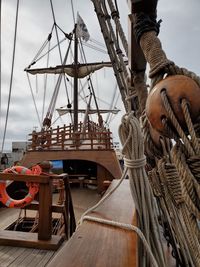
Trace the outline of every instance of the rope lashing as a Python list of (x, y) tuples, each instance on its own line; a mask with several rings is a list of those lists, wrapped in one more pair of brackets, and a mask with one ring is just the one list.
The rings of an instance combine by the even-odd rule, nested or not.
[(184, 146), (179, 145), (175, 145), (172, 150), (171, 155), (172, 153), (172, 158), (176, 167), (177, 170), (181, 178), (183, 189), (183, 193), (185, 201), (190, 211), (196, 218), (200, 219), (200, 206), (198, 209), (197, 203), (199, 203), (200, 201), (200, 186), (191, 172), (187, 164), (186, 163), (186, 157), (184, 153)]
[(174, 204), (175, 204), (178, 208), (180, 204), (184, 202), (184, 198), (182, 192), (181, 180), (178, 174), (174, 164), (169, 162), (164, 162), (166, 161), (161, 160), (159, 164), (159, 168), (162, 168), (163, 172), (162, 170), (163, 175), (165, 178), (165, 185), (163, 186), (167, 186), (169, 190), (169, 194)]
[[(190, 255), (191, 255), (192, 259), (191, 261), (199, 262), (199, 252), (196, 251), (195, 248), (199, 247), (198, 238), (196, 238), (196, 233), (198, 237), (198, 226), (195, 219), (190, 213), (190, 208), (187, 208), (187, 197), (185, 196), (185, 192), (183, 186), (181, 177), (176, 170), (174, 165), (164, 158), (158, 161), (158, 170), (159, 176), (161, 183), (163, 195), (163, 201), (162, 207), (166, 209), (170, 216), (173, 221), (172, 229), (174, 229), (174, 236), (176, 236), (178, 243), (182, 243), (181, 248), (182, 252), (187, 246)], [(183, 241), (182, 239), (184, 234), (188, 237)], [(182, 229), (180, 232), (180, 227)], [(177, 220), (174, 218), (177, 217)]]
[(200, 155), (194, 155), (196, 156), (191, 156), (191, 157), (186, 159), (186, 162), (189, 166), (192, 173), (195, 177), (198, 183), (200, 184)]
[(142, 12), (134, 14), (136, 18), (135, 29), (135, 33), (138, 44), (139, 43), (141, 36), (146, 32), (153, 31), (158, 35), (159, 33), (161, 20), (160, 19), (157, 23), (156, 18), (156, 14), (147, 14), (143, 12)]
[(134, 159), (129, 159), (125, 157), (124, 158), (124, 165), (128, 168), (140, 168), (145, 166), (146, 164), (146, 157), (140, 158), (141, 159), (136, 159), (132, 160)]
[(168, 67), (170, 65), (174, 65), (174, 63), (172, 61), (168, 60), (164, 51), (163, 51), (161, 43), (159, 39), (157, 38), (156, 33), (157, 32), (151, 31), (150, 32), (146, 32), (141, 36), (140, 41), (140, 45), (142, 49), (144, 54), (147, 61), (150, 65), (150, 68), (149, 77), (152, 78), (157, 75), (164, 70), (164, 68)]

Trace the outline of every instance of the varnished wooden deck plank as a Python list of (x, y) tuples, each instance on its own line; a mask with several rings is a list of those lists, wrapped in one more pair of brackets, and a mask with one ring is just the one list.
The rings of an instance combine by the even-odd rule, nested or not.
[[(48, 265), (48, 267), (67, 267), (65, 266), (74, 267), (100, 267), (104, 266), (109, 267), (136, 267), (136, 251), (137, 247), (136, 242), (136, 234), (130, 231), (120, 229), (115, 227), (87, 221), (85, 221), (75, 233), (72, 237), (63, 247)], [(135, 210), (129, 187), (129, 181), (125, 180), (122, 184), (96, 211), (90, 215), (102, 218), (115, 221), (132, 224), (134, 220), (134, 216)], [(113, 187), (117, 181), (114, 181), (112, 185)]]

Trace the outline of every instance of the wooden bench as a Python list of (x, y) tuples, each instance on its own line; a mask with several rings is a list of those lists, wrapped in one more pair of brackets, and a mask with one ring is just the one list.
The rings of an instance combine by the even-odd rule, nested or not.
[[(137, 237), (135, 233), (128, 230), (125, 230), (111, 226), (89, 221), (84, 221), (82, 225), (77, 230), (72, 237), (61, 249), (47, 266), (52, 267), (56, 266), (59, 267), (92, 267), (90, 266), (100, 267), (104, 266), (109, 267), (133, 267), (137, 266), (136, 260), (137, 242)], [(99, 217), (105, 219), (131, 224), (135, 223), (135, 209), (129, 186), (129, 181), (125, 180), (117, 190), (98, 208), (89, 215), (92, 216)], [(111, 185), (108, 190), (114, 187), (118, 181), (117, 180), (113, 180)]]
[(97, 180), (89, 179), (89, 176), (85, 174), (70, 174), (68, 175), (69, 179), (69, 183), (74, 184), (72, 183), (79, 184), (80, 184), (80, 187), (82, 187), (86, 184), (97, 185), (97, 183), (98, 185)]

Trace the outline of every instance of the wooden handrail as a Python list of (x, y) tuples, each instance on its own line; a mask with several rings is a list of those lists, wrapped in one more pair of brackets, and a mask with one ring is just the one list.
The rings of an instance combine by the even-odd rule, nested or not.
[[(60, 150), (71, 149), (73, 148), (77, 150), (85, 149), (87, 147), (92, 150), (97, 148), (107, 150), (113, 148), (112, 139), (112, 134), (109, 129), (104, 128), (100, 127), (97, 124), (89, 122), (86, 129), (85, 127), (83, 132), (79, 131), (75, 133), (73, 131), (73, 125), (70, 124), (69, 126), (64, 125), (63, 127), (58, 127), (54, 129), (51, 128), (46, 131), (37, 132), (35, 131), (32, 132), (32, 138), (28, 140), (32, 142), (28, 150)], [(81, 130), (82, 126), (82, 123), (80, 123), (78, 129)]]

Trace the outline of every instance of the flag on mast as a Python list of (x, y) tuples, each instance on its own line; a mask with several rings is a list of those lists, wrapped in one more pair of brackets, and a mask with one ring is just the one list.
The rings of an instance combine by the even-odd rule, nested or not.
[(81, 17), (77, 11), (77, 26), (76, 31), (77, 37), (81, 38), (85, 41), (87, 42), (89, 40), (90, 36), (87, 28), (82, 18)]

